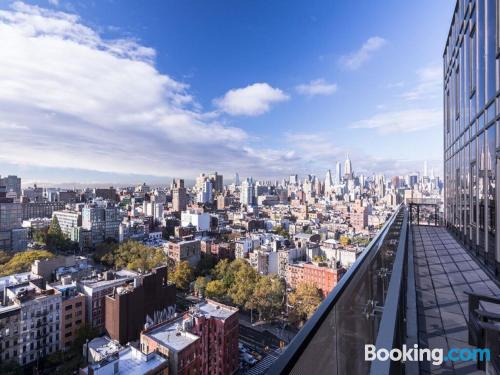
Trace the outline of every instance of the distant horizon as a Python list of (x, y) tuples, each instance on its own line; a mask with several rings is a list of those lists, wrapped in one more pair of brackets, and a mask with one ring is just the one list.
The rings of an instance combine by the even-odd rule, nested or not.
[(201, 170), (217, 170), (225, 175), (235, 172), (260, 179), (297, 173), (321, 174), (349, 153), (356, 171), (367, 173), (405, 174), (420, 169), (425, 159), (436, 170), (442, 171), (443, 128), (442, 123), (442, 53), (454, 1), (405, 3), (391, 0), (383, 7), (369, 1), (361, 7), (350, 3), (335, 3), (319, 0), (303, 6), (283, 6), (278, 2), (172, 2), (152, 1), (145, 4), (124, 0), (119, 3), (30, 0), (21, 1), (7, 0), (0, 4), (0, 69), (0, 133), (0, 170), (47, 182), (82, 181), (102, 182), (135, 180), (127, 176), (189, 177)]

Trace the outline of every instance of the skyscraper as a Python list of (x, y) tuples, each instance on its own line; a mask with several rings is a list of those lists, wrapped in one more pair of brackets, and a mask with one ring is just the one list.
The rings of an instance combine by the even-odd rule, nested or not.
[(173, 211), (179, 212), (185, 210), (187, 204), (186, 189), (184, 186), (184, 180), (182, 179), (177, 179), (175, 180), (174, 181), (174, 186), (172, 194), (172, 201)]
[(339, 184), (341, 182), (342, 178), (342, 165), (340, 162), (336, 162), (335, 180), (335, 184)]
[(241, 190), (240, 199), (241, 205), (248, 206), (252, 206), (254, 203), (254, 185), (251, 179), (248, 178), (242, 182), (241, 186)]
[(444, 157), (445, 187), (445, 220), (467, 247), (473, 249), (493, 269), (500, 272), (500, 248), (498, 220), (496, 177), (499, 158), (496, 151), (499, 144), (496, 126), (499, 112), (494, 104), (500, 79), (495, 70), (499, 61), (496, 57), (498, 46), (497, 31), (499, 16), (496, 1), (492, 0), (475, 1), (475, 6), (467, 7), (468, 11), (463, 11), (468, 2), (458, 1), (443, 54), (444, 74)]
[(344, 167), (345, 171), (345, 176), (350, 179), (351, 178), (353, 177), (351, 159), (350, 161), (349, 156), (350, 155), (346, 154), (346, 158)]
[(199, 191), (197, 199), (198, 203), (207, 204), (208, 204), (212, 203), (213, 199), (212, 198), (212, 188), (213, 188), (211, 180), (206, 179), (204, 182), (201, 190)]
[(324, 187), (325, 185), (325, 193), (330, 192), (332, 188), (333, 184), (331, 172), (332, 171), (328, 170), (325, 177), (325, 182)]
[(239, 174), (236, 172), (234, 177), (234, 181), (233, 181), (235, 186), (239, 186), (240, 184)]
[(215, 172), (209, 176), (210, 181), (212, 185), (212, 187), (216, 193), (220, 193), (222, 192), (224, 187), (223, 184), (223, 177), (222, 175), (217, 173), (218, 172)]
[(9, 175), (9, 176), (1, 178), (0, 179), (0, 186), (4, 186), (6, 188), (7, 196), (9, 196), (8, 192), (9, 193), (16, 193), (18, 199), (19, 198), (21, 197), (21, 178), (18, 177), (13, 175)]

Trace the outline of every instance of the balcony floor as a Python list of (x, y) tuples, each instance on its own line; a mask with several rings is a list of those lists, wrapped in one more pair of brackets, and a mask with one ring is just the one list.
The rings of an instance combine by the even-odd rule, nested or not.
[[(419, 347), (444, 348), (445, 356), (450, 347), (469, 347), (467, 322), (468, 318), (468, 298), (464, 291), (468, 290), (489, 294), (500, 295), (500, 289), (480, 267), (462, 246), (443, 227), (413, 226), (414, 254), (417, 302)], [(429, 363), (420, 363), (421, 374), (485, 374), (477, 370), (475, 362), (456, 362), (452, 363), (448, 361), (439, 366), (435, 366)]]

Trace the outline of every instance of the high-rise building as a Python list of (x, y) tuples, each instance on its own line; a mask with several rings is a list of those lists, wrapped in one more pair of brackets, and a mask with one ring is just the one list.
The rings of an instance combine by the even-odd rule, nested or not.
[(496, 150), (500, 145), (497, 130), (499, 112), (495, 104), (500, 78), (497, 73), (498, 30), (499, 16), (496, 0), (475, 1), (475, 6), (466, 7), (469, 11), (463, 12), (465, 1), (458, 1), (443, 54), (444, 74), (444, 160), (445, 184), (445, 221), (469, 248), (474, 249), (485, 262), (492, 268), (500, 272), (500, 243), (497, 200), (496, 175), (500, 165)]
[(254, 192), (254, 185), (250, 178), (249, 180), (248, 177), (246, 180), (242, 182), (241, 187), (240, 199), (241, 205), (247, 206), (251, 206), (254, 205), (255, 201)]
[(326, 193), (330, 192), (333, 186), (332, 176), (331, 173), (330, 169), (329, 169), (326, 174), (325, 179), (325, 185), (324, 183), (325, 193)]
[(335, 177), (334, 182), (336, 183), (334, 184), (339, 184), (341, 182), (342, 178), (342, 165), (340, 162), (336, 162)]
[(20, 203), (14, 202), (13, 198), (6, 198), (6, 193), (2, 192), (0, 195), (0, 250), (11, 250), (18, 251), (26, 249), (27, 241), (27, 229), (22, 227), (22, 204)]
[(21, 178), (18, 177), (14, 175), (9, 175), (9, 176), (1, 178), (1, 175), (0, 178), (0, 186), (4, 186), (6, 188), (6, 192), (9, 193), (15, 193), (17, 198), (21, 198)]
[(240, 184), (240, 180), (239, 175), (236, 171), (234, 178), (234, 181), (233, 182), (235, 186), (239, 186)]
[(216, 193), (220, 193), (222, 192), (224, 187), (223, 182), (223, 177), (222, 175), (217, 173), (218, 172), (215, 172), (209, 176), (210, 181), (213, 189)]
[(118, 241), (119, 237), (119, 228), (121, 220), (118, 208), (111, 204), (103, 206), (95, 204), (87, 204), (82, 210), (82, 227), (83, 229), (91, 232), (92, 245), (96, 245), (110, 239)]
[(184, 211), (186, 209), (187, 203), (186, 189), (184, 186), (184, 180), (182, 179), (178, 179), (174, 180), (174, 186), (172, 194), (172, 205), (173, 211), (178, 212)]
[(212, 190), (213, 186), (211, 180), (207, 179), (202, 184), (201, 190), (198, 193), (197, 198), (197, 202), (200, 203), (204, 204), (208, 204), (212, 203), (213, 200), (212, 195)]
[(345, 176), (350, 179), (351, 178), (353, 177), (352, 164), (348, 154), (346, 154), (346, 158), (344, 166), (345, 172)]

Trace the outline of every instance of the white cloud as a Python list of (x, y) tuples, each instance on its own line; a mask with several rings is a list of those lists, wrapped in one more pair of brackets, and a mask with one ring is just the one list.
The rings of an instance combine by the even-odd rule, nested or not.
[(58, 6), (59, 4), (59, 0), (48, 0), (48, 1), (51, 5)]
[(435, 99), (441, 96), (442, 82), (442, 67), (439, 65), (433, 65), (421, 69), (417, 71), (417, 83), (415, 87), (407, 92), (403, 93), (402, 97), (406, 99), (411, 101), (427, 99)]
[(229, 90), (223, 97), (214, 100), (214, 104), (222, 111), (232, 115), (257, 116), (267, 112), (271, 109), (271, 105), (288, 100), (289, 96), (285, 94), (282, 90), (273, 87), (266, 83), (254, 83), (254, 84), (241, 88)]
[(407, 109), (409, 110), (391, 111), (379, 113), (367, 119), (361, 120), (351, 124), (350, 128), (373, 129), (383, 133), (402, 132), (404, 133), (418, 131), (442, 125), (442, 111), (438, 109)]
[[(274, 158), (268, 162), (260, 157), (258, 148), (252, 153), (244, 150), (249, 147), (250, 137), (241, 128), (223, 125), (214, 113), (202, 111), (192, 95), (188, 85), (158, 71), (154, 65), (155, 51), (132, 39), (104, 39), (93, 29), (84, 25), (79, 16), (15, 2), (10, 9), (0, 11), (0, 110), (1, 116), (0, 159), (13, 164), (63, 168), (71, 168), (127, 174), (134, 173), (161, 176), (192, 176), (207, 168), (233, 174), (235, 168), (262, 176), (269, 172), (271, 168), (285, 168), (286, 152), (274, 152)], [(256, 84), (252, 88), (265, 97), (248, 95), (252, 104), (243, 103), (241, 111), (256, 113), (267, 110), (270, 104), (288, 98), (281, 91), (264, 84)]]
[(330, 95), (336, 92), (338, 88), (337, 84), (327, 82), (323, 79), (317, 79), (305, 84), (301, 84), (295, 87), (296, 91), (300, 94), (309, 96), (322, 95)]
[(369, 38), (361, 47), (360, 49), (347, 55), (341, 57), (340, 61), (341, 65), (350, 70), (355, 70), (359, 68), (366, 62), (370, 59), (374, 52), (375, 52), (388, 43), (384, 38), (378, 36), (374, 36)]

